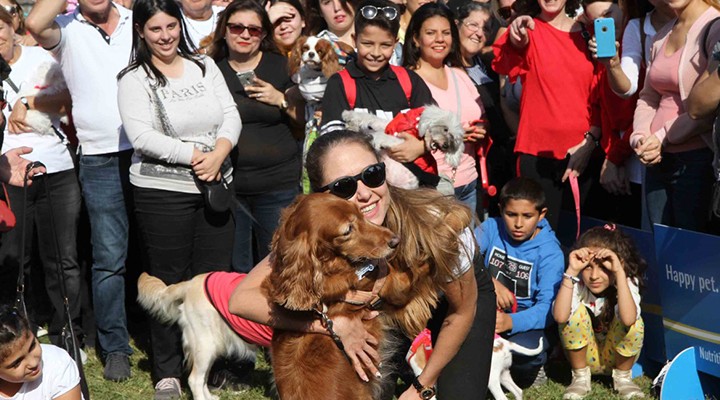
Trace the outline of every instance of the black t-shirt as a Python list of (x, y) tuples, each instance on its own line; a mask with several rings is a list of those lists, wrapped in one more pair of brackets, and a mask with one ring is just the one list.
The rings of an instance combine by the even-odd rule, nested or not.
[[(389, 120), (402, 111), (411, 108), (421, 107), (430, 104), (435, 104), (430, 90), (420, 76), (408, 69), (408, 73), (412, 87), (410, 99), (410, 104), (395, 74), (389, 66), (385, 68), (379, 79), (375, 80), (366, 76), (353, 59), (345, 68), (356, 83), (356, 92), (355, 111), (363, 110)], [(335, 74), (329, 78), (323, 99), (322, 130), (330, 129), (342, 120), (342, 112), (350, 108), (340, 74)]]
[[(249, 98), (226, 58), (217, 63), (238, 108), (242, 122), (242, 131), (233, 155), (234, 171), (234, 185), (237, 193), (245, 195), (291, 189), (299, 184), (301, 165), (300, 149), (290, 130), (290, 117), (278, 108)], [(287, 58), (276, 53), (264, 52), (258, 65), (254, 71), (258, 78), (269, 83), (279, 91), (284, 92), (293, 85), (288, 72)]]

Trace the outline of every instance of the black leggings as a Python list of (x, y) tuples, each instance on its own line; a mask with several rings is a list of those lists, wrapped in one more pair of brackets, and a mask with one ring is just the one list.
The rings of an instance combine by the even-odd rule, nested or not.
[[(484, 400), (486, 397), (492, 354), (496, 315), (496, 295), (490, 276), (484, 265), (483, 258), (479, 256), (474, 259), (474, 265), (478, 291), (477, 308), (472, 326), (464, 342), (455, 356), (444, 368), (437, 382), (438, 397), (442, 399), (477, 399)], [(400, 331), (393, 331), (394, 340), (400, 342), (392, 359), (394, 368), (406, 384), (405, 388), (410, 385), (414, 376), (404, 359), (411, 343)], [(437, 338), (448, 311), (448, 304), (444, 295), (427, 326), (431, 331), (434, 342)], [(395, 376), (387, 380), (388, 384), (383, 389), (383, 394), (380, 398), (384, 400), (392, 399), (396, 380)]]
[[(496, 319), (496, 295), (490, 276), (484, 265), (482, 257), (475, 257), (475, 273), (477, 284), (477, 308), (472, 326), (464, 342), (455, 356), (444, 368), (437, 382), (438, 397), (442, 399), (485, 399), (487, 390), (491, 362)], [(432, 333), (433, 342), (437, 338), (448, 311), (448, 301), (443, 297), (428, 326)]]

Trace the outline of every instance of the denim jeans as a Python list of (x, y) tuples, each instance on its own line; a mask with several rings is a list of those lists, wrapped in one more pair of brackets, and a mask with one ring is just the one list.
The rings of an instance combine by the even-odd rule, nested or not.
[[(0, 278), (3, 303), (11, 302), (15, 295), (15, 284), (19, 270), (21, 233), (25, 224), (25, 232), (23, 269), (25, 270), (26, 288), (30, 287), (30, 269), (34, 246), (33, 238), (37, 236), (37, 248), (44, 276), (45, 288), (53, 307), (52, 319), (49, 325), (49, 336), (53, 344), (59, 345), (61, 332), (65, 322), (64, 300), (62, 296), (60, 276), (57, 269), (61, 265), (70, 313), (76, 337), (82, 342), (83, 332), (79, 323), (81, 274), (78, 264), (76, 240), (81, 201), (80, 190), (75, 171), (71, 169), (34, 178), (34, 184), (27, 188), (26, 212), (23, 217), (23, 188), (7, 185), (8, 194), (17, 220), (16, 228), (2, 235), (0, 250)], [(28, 292), (26, 296), (26, 302), (30, 308), (32, 304), (29, 298), (35, 295)], [(46, 185), (49, 190), (50, 198), (46, 195)], [(59, 253), (56, 249), (56, 239), (59, 246)]]
[(476, 215), (477, 201), (477, 179), (467, 184), (454, 188), (455, 194), (455, 198), (464, 204), (468, 206), (474, 215)]
[[(279, 224), (280, 212), (291, 203), (299, 193), (299, 189), (294, 189), (270, 192), (254, 195), (237, 195), (238, 200), (244, 205), (245, 210), (239, 209), (235, 211), (236, 218), (235, 237), (232, 260), (233, 271), (248, 273), (257, 263), (268, 255), (273, 233)], [(250, 213), (257, 223), (251, 220), (246, 211)], [(253, 236), (257, 247), (253, 249)]]
[(132, 204), (129, 180), (129, 169), (132, 150), (122, 152), (94, 155), (81, 155), (79, 159), (79, 174), (82, 191), (90, 221), (93, 258), (92, 273), (92, 292), (98, 335), (98, 341), (104, 355), (117, 352), (130, 355), (132, 351), (129, 344), (125, 306), (125, 262), (127, 257), (129, 224), (128, 211)]
[(649, 216), (652, 223), (657, 223), (695, 231), (703, 231), (707, 228), (714, 178), (712, 167), (713, 152), (708, 148), (677, 153), (671, 153), (663, 152), (661, 163), (647, 168), (646, 177), (646, 197)]
[[(198, 274), (214, 271), (226, 271), (230, 269), (231, 253), (233, 241), (233, 228), (230, 212), (218, 213), (212, 212), (204, 206), (203, 195), (134, 187), (135, 213), (142, 240), (148, 273), (158, 278), (168, 285), (187, 280)], [(176, 325), (166, 325), (151, 319), (150, 328), (152, 354), (153, 374), (156, 379), (181, 378), (183, 356), (181, 344), (181, 333)]]

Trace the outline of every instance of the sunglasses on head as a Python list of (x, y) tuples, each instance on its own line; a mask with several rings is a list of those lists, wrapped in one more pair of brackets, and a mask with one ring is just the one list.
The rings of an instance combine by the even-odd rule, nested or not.
[(18, 11), (16, 7), (12, 5), (3, 5), (2, 7), (12, 16), (16, 15)]
[(389, 6), (385, 7), (378, 7), (369, 5), (361, 8), (360, 12), (363, 17), (371, 20), (376, 18), (381, 13), (386, 19), (390, 20), (394, 20), (398, 15), (398, 10), (394, 7)]
[(254, 37), (258, 37), (263, 34), (263, 30), (261, 27), (251, 26), (246, 26), (242, 24), (232, 24), (228, 23), (227, 26), (228, 31), (234, 35), (241, 35), (246, 29), (250, 35)]
[(512, 15), (514, 10), (512, 6), (507, 6), (503, 7), (499, 7), (497, 11), (499, 16), (506, 20), (510, 18), (511, 18)]
[(328, 191), (334, 195), (344, 199), (350, 199), (355, 195), (358, 185), (358, 180), (362, 181), (364, 185), (370, 188), (376, 188), (382, 185), (386, 181), (385, 163), (381, 162), (367, 167), (360, 173), (354, 176), (350, 176), (342, 177), (317, 190), (317, 192), (324, 192)]

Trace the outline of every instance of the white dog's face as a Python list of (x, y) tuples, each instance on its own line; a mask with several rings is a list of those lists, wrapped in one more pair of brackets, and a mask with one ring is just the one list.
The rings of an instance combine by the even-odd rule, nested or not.
[(438, 150), (445, 153), (452, 153), (457, 151), (459, 144), (452, 135), (448, 126), (440, 124), (438, 125), (431, 125), (425, 133), (424, 138), (427, 148), (432, 151), (434, 150)]
[(313, 69), (320, 70), (324, 59), (327, 55), (328, 52), (334, 52), (330, 43), (328, 40), (312, 36), (311, 36), (306, 39), (305, 43), (302, 47), (301, 59), (302, 63)]

